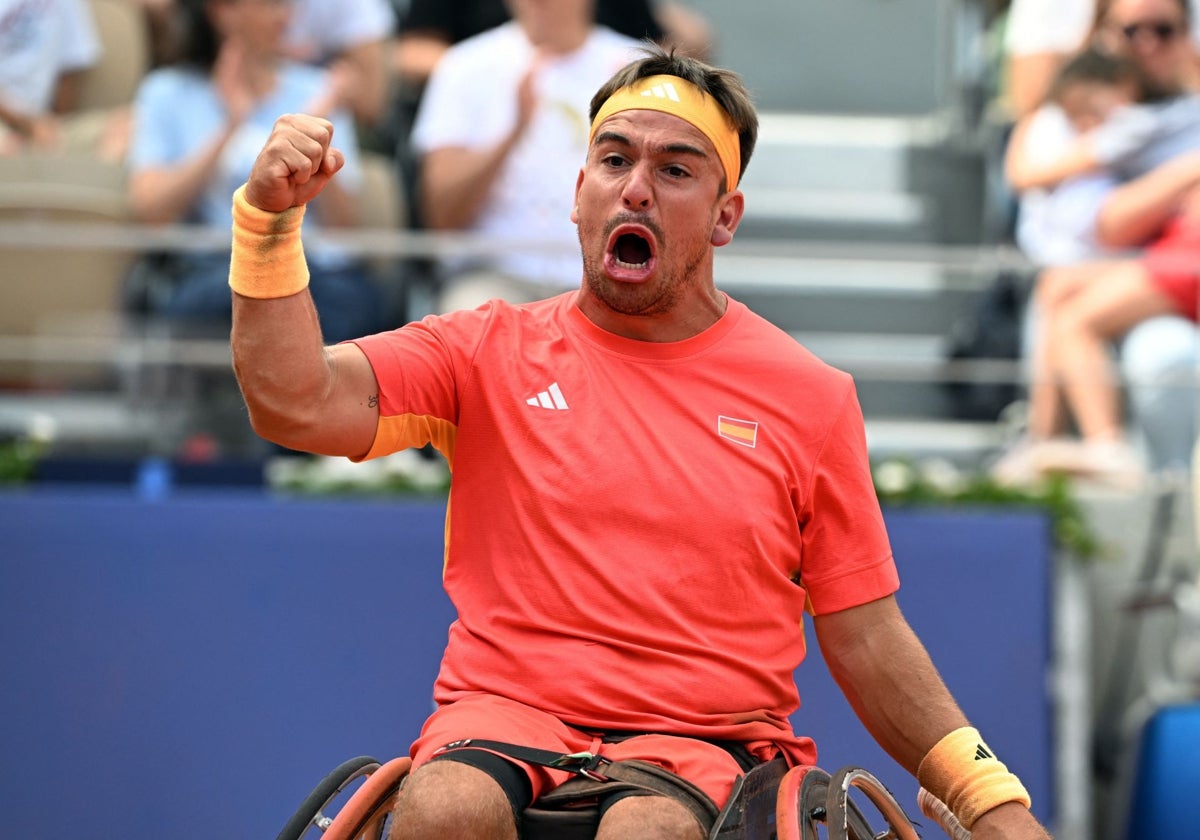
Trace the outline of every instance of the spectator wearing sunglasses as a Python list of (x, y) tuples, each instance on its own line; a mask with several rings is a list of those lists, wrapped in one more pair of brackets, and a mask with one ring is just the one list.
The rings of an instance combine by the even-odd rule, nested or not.
[[(1012, 0), (1007, 15), (1004, 39), (1006, 87), (1005, 104), (1010, 118), (1017, 121), (1038, 109), (1045, 101), (1056, 73), (1069, 58), (1086, 46), (1096, 22), (1098, 13), (1107, 3), (1098, 4), (1095, 0)], [(1200, 45), (1200, 19), (1192, 10), (1189, 35), (1191, 41)], [(1133, 29), (1128, 37), (1144, 39), (1145, 23)], [(1172, 25), (1166, 38), (1174, 38), (1175, 30)], [(1151, 33), (1167, 29), (1151, 25)]]
[[(1089, 43), (1130, 59), (1140, 72), (1150, 128), (1096, 174), (1021, 191), (1021, 215), (1017, 232), (1018, 245), (1036, 262), (1048, 268), (1039, 275), (1028, 330), (1027, 357), (1041, 362), (1031, 373), (1031, 422), (1026, 439), (997, 463), (997, 476), (1018, 481), (1049, 470), (1062, 469), (1133, 484), (1139, 472), (1143, 452), (1153, 469), (1187, 465), (1195, 439), (1195, 391), (1191, 386), (1200, 350), (1200, 336), (1196, 331), (1195, 276), (1177, 263), (1200, 264), (1200, 238), (1186, 197), (1200, 181), (1193, 161), (1200, 157), (1200, 100), (1195, 93), (1195, 47), (1187, 34), (1191, 28), (1190, 10), (1184, 0), (1113, 0), (1099, 4)], [(1075, 133), (1061, 107), (1050, 103), (1019, 123), (1009, 153), (1010, 161), (1059, 156), (1075, 142)], [(1127, 429), (1116, 378), (1107, 368), (1108, 344), (1116, 344), (1143, 449), (1135, 453), (1136, 436)], [(1065, 405), (1081, 434), (1081, 440), (1052, 440), (1066, 420)], [(1036, 396), (1042, 391), (1054, 393), (1063, 385), (1064, 404)], [(1145, 258), (1129, 254), (1145, 248)]]

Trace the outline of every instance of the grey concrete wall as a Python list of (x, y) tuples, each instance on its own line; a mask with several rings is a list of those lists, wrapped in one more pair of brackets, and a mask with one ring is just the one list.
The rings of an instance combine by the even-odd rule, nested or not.
[(950, 98), (950, 80), (955, 74), (953, 57), (961, 39), (952, 37), (961, 10), (974, 5), (967, 0), (735, 0), (685, 0), (713, 23), (716, 34), (716, 61), (740, 72), (754, 91), (761, 109), (795, 110), (840, 113), (921, 114), (936, 109)]

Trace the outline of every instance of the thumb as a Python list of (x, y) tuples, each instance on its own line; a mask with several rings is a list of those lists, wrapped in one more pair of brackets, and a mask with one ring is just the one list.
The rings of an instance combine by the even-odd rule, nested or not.
[(345, 156), (341, 151), (335, 148), (331, 148), (326, 151), (321, 163), (320, 172), (325, 175), (331, 177), (339, 171), (345, 165)]

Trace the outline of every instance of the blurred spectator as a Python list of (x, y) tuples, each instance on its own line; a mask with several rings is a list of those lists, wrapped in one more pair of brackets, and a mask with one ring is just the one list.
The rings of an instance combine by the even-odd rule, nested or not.
[[(507, 0), (411, 0), (394, 45), (393, 65), (395, 71), (404, 82), (419, 90), (423, 88), (438, 61), (450, 46), (508, 21), (511, 17)], [(648, 38), (664, 45), (674, 45), (680, 51), (705, 60), (711, 57), (711, 32), (708, 22), (697, 12), (674, 0), (595, 0), (595, 23), (636, 39)]]
[[(283, 38), (292, 6), (288, 0), (186, 0), (188, 38), (179, 65), (152, 70), (140, 87), (134, 109), (134, 129), (129, 159), (131, 204), (137, 219), (154, 223), (186, 222), (231, 229), (231, 196), (246, 178), (276, 119), (284, 113), (303, 111), (327, 93), (328, 74), (321, 69), (289, 61), (283, 54)], [(205, 328), (229, 328), (228, 249), (216, 254), (181, 254), (149, 262), (157, 270), (139, 272), (141, 303), (149, 312)], [(314, 297), (326, 339), (332, 342), (379, 329), (379, 292), (361, 264), (334, 250), (314, 247), (307, 253)], [(338, 110), (330, 115), (347, 164), (306, 215), (305, 225), (350, 226), (357, 222), (354, 192), (361, 182), (354, 125), (348, 113)]]
[(149, 38), (150, 54), (150, 64), (152, 68), (175, 62), (183, 36), (180, 30), (182, 24), (176, 0), (124, 0), (129, 4), (140, 9), (144, 18)]
[(495, 296), (512, 301), (531, 300), (577, 286), (582, 270), (572, 212), (575, 180), (587, 148), (589, 101), (596, 88), (616, 70), (638, 55), (640, 42), (593, 23), (593, 0), (510, 0), (514, 20), (453, 46), (437, 64), (421, 104), (413, 133), (413, 148), (420, 157), (420, 210), (426, 227), (441, 230), (462, 230), (525, 243), (499, 256), (443, 262), (442, 310), (473, 307)]
[[(1097, 18), (1102, 12), (1095, 0), (1012, 0), (1009, 7), (1005, 35), (1007, 90), (1007, 103), (1012, 117), (1019, 120), (1041, 107), (1049, 92), (1052, 80), (1065, 61), (1085, 46)], [(1200, 43), (1200, 21), (1193, 19), (1191, 32), (1193, 40)]]
[(374, 127), (384, 117), (389, 97), (387, 47), (396, 29), (395, 13), (388, 0), (289, 0), (294, 8), (285, 41), (287, 54), (296, 61), (328, 67), (333, 81), (330, 100), (319, 109), (324, 112), (343, 107), (349, 108), (362, 129)]
[[(1109, 365), (1108, 345), (1135, 326), (1153, 318), (1170, 315), (1197, 321), (1197, 267), (1200, 263), (1200, 141), (1196, 151), (1167, 163), (1148, 175), (1116, 190), (1105, 206), (1133, 200), (1139, 202), (1138, 214), (1161, 216), (1172, 207), (1140, 258), (1050, 268), (1040, 278), (1036, 294), (1042, 323), (1031, 403), (1031, 446), (1021, 455), (1037, 471), (1064, 471), (1135, 484), (1140, 480), (1141, 461), (1126, 439), (1118, 384)], [(1060, 392), (1082, 437), (1080, 443), (1053, 441), (1043, 433), (1061, 424), (1056, 403)], [(1157, 195), (1145, 203), (1129, 196), (1149, 191)], [(1193, 342), (1191, 356), (1193, 374), (1197, 359)], [(1178, 467), (1188, 462), (1180, 457)]]
[[(390, 53), (391, 72), (396, 84), (386, 135), (399, 164), (402, 182), (407, 186), (409, 206), (416, 206), (415, 185), (419, 178), (416, 161), (409, 146), (411, 127), (425, 87), (436, 64), (451, 46), (511, 20), (510, 4), (505, 0), (410, 0)], [(711, 58), (712, 42), (711, 27), (703, 16), (676, 0), (594, 0), (595, 23), (638, 40), (647, 38), (664, 45), (673, 44), (681, 51), (705, 60)], [(413, 212), (414, 223), (420, 225), (419, 213)]]
[[(1195, 373), (1200, 340), (1195, 329), (1195, 297), (1195, 268), (1178, 269), (1178, 260), (1194, 266), (1200, 259), (1190, 208), (1184, 203), (1196, 149), (1200, 151), (1200, 99), (1188, 91), (1196, 64), (1188, 32), (1188, 7), (1182, 0), (1115, 0), (1102, 4), (1092, 42), (1130, 57), (1140, 70), (1149, 106), (1118, 111), (1121, 119), (1074, 139), (1063, 109), (1050, 105), (1023, 120), (1014, 134), (1008, 169), (1017, 177), (1084, 150), (1105, 167), (1095, 174), (1042, 185), (1023, 194), (1023, 217), (1017, 240), (1036, 261), (1051, 267), (1039, 278), (1030, 324), (1030, 355), (1033, 361), (1029, 436), (996, 464), (996, 476), (1015, 481), (1052, 468), (1091, 473), (1124, 481), (1135, 480), (1140, 467), (1126, 438), (1117, 379), (1108, 368), (1107, 345), (1120, 339), (1126, 378), (1136, 377), (1130, 392), (1154, 467), (1187, 465), (1195, 438)], [(1052, 441), (1067, 419), (1060, 410), (1061, 392), (1084, 442)], [(1150, 246), (1143, 259), (1120, 259), (1122, 251)]]
[(80, 74), (99, 60), (101, 48), (90, 11), (83, 0), (0, 0), (0, 153), (13, 154), (28, 150), (92, 149), (98, 140), (96, 126), (75, 124), (65, 118), (76, 107)]
[(1054, 188), (1064, 180), (1093, 173), (1117, 162), (1122, 156), (1140, 149), (1157, 127), (1155, 116), (1149, 109), (1135, 107), (1145, 96), (1144, 86), (1136, 64), (1131, 59), (1089, 46), (1072, 57), (1059, 71), (1050, 88), (1048, 99), (1061, 113), (1074, 134), (1054, 158), (1020, 153), (1024, 146), (1019, 135), (1015, 138), (1007, 172), (1008, 180), (1018, 192), (1034, 188)]

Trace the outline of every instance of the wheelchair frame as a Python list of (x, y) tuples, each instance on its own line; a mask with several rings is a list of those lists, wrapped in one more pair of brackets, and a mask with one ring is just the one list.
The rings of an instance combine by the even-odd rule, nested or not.
[[(707, 837), (711, 840), (819, 840), (823, 836), (828, 840), (918, 840), (918, 833), (898, 802), (881, 782), (863, 768), (847, 766), (831, 775), (815, 765), (784, 768), (780, 761), (762, 764), (737, 779), (729, 800)], [(303, 840), (315, 827), (324, 840), (384, 840), (399, 791), (411, 768), (411, 759), (402, 756), (383, 763), (369, 756), (358, 756), (340, 764), (315, 787), (280, 832), (276, 840)], [(937, 820), (956, 840), (969, 840), (970, 834), (956, 825), (945, 806), (926, 795), (920, 806), (927, 815)], [(876, 832), (850, 794), (857, 789), (881, 816), (886, 828)], [(335, 814), (326, 814), (357, 780), (364, 781), (346, 796)]]

